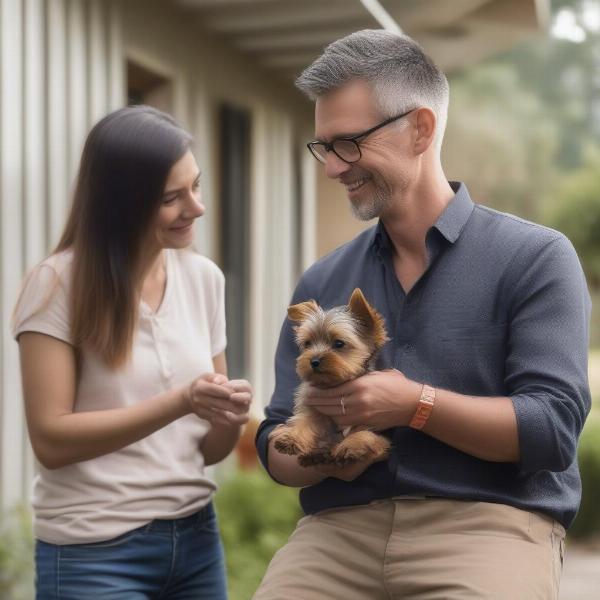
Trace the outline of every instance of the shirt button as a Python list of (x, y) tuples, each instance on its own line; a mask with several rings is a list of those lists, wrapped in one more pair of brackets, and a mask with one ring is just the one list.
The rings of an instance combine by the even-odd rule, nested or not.
[(412, 352), (414, 348), (414, 345), (410, 343), (406, 343), (405, 345), (404, 343), (404, 350), (407, 352)]

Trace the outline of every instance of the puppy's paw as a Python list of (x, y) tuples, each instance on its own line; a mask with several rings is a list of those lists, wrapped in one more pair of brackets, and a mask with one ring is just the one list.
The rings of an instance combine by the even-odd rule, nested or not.
[(332, 463), (339, 467), (344, 467), (349, 466), (367, 458), (369, 453), (365, 448), (355, 448), (347, 446), (342, 447), (336, 448), (332, 451)]
[(378, 436), (377, 441), (371, 445), (370, 450), (370, 457), (373, 462), (377, 462), (386, 459), (389, 455), (391, 448), (391, 443), (387, 439), (382, 436)]
[(297, 445), (294, 440), (289, 438), (289, 436), (284, 435), (284, 436), (277, 438), (274, 443), (274, 447), (278, 452), (289, 455), (296, 455), (301, 451)]
[(289, 455), (295, 455), (300, 453), (300, 449), (297, 443), (297, 441), (292, 429), (284, 425), (280, 425), (274, 429), (270, 436), (270, 440), (272, 440), (275, 448), (278, 452)]
[(332, 451), (332, 455), (336, 463), (341, 467), (350, 465), (359, 461), (368, 460), (372, 462), (376, 462), (384, 459), (389, 455), (390, 447), (390, 442), (384, 437), (368, 430), (363, 430), (348, 435), (343, 441), (336, 445)]
[(298, 458), (298, 462), (301, 466), (306, 467), (327, 464), (331, 464), (331, 457), (328, 452), (315, 452), (313, 453), (305, 454), (301, 454)]

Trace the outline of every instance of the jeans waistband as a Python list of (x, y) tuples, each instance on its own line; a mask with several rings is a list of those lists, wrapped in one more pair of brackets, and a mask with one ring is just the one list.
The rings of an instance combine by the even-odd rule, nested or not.
[(176, 519), (155, 519), (143, 527), (144, 532), (166, 532), (181, 531), (197, 526), (215, 517), (214, 507), (211, 501), (206, 506), (189, 516)]

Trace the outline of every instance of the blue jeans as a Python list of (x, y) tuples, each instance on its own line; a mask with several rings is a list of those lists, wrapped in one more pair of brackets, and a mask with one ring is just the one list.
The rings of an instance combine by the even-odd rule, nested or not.
[(87, 544), (53, 545), (38, 540), (36, 544), (36, 600), (43, 600), (209, 600), (227, 600), (226, 577), (223, 551), (213, 506), (209, 504), (195, 515), (175, 520), (154, 520), (146, 525), (107, 541)]

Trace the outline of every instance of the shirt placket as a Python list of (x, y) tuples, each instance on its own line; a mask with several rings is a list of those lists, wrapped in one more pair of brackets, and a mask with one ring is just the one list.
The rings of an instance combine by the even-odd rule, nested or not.
[(166, 341), (160, 320), (155, 314), (150, 318), (151, 326), (152, 338), (159, 362), (161, 375), (166, 384), (170, 382), (173, 374), (173, 369), (168, 354)]
[(394, 367), (401, 371), (405, 363), (405, 353), (410, 343), (406, 325), (406, 321), (405, 313), (407, 309), (407, 297), (402, 288), (394, 272), (391, 255), (388, 247), (382, 250), (381, 258), (383, 263), (384, 278), (388, 307), (388, 314), (390, 317), (388, 324), (388, 334), (392, 341), (393, 355), (392, 359)]

